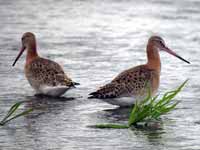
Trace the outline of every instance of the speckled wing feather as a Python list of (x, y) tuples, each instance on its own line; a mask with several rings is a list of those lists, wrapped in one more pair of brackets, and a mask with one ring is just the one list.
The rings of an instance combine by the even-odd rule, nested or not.
[(42, 58), (38, 58), (36, 59), (29, 64), (31, 65), (26, 66), (26, 74), (27, 78), (31, 85), (33, 84), (36, 86), (44, 85), (51, 86), (67, 86), (69, 87), (74, 85), (74, 84), (70, 78), (66, 75), (60, 65), (50, 60)]
[(139, 66), (127, 70), (121, 73), (109, 83), (102, 87), (98, 90), (95, 92), (89, 94), (92, 95), (88, 98), (98, 98), (102, 99), (109, 98), (113, 98), (127, 96), (138, 96), (144, 94), (144, 92), (146, 92), (147, 83), (151, 83), (153, 70), (148, 69), (143, 66)]
[(121, 90), (120, 87), (122, 85), (115, 83), (109, 83), (102, 87), (98, 90), (95, 92), (88, 94), (93, 96), (88, 97), (90, 98), (99, 98), (103, 99), (108, 98), (114, 98), (120, 96), (120, 94), (122, 94), (124, 92), (122, 88)]

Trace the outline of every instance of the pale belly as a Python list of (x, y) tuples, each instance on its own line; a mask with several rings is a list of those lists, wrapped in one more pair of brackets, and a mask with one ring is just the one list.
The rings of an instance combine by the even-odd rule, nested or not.
[(37, 82), (35, 82), (29, 78), (27, 78), (28, 81), (31, 87), (35, 90), (36, 94), (41, 94), (50, 96), (57, 97), (62, 95), (70, 88), (67, 86), (53, 86), (43, 85)]
[(48, 86), (40, 86), (39, 90), (38, 88), (37, 90), (38, 94), (42, 94), (56, 97), (63, 95), (69, 88), (70, 87), (62, 86), (56, 86), (52, 87)]
[(113, 98), (109, 99), (100, 99), (110, 104), (115, 105), (122, 107), (129, 107), (134, 105), (136, 101), (141, 102), (139, 101), (145, 100), (143, 99), (147, 96), (145, 95), (141, 96), (137, 96), (139, 97), (134, 96), (126, 97)]

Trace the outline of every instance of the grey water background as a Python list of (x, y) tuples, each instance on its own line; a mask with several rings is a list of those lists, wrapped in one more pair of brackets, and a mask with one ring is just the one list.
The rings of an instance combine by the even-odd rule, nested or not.
[[(19, 118), (0, 128), (0, 149), (5, 150), (21, 149), (30, 150), (34, 149), (36, 150), (53, 149), (57, 150), (108, 149), (142, 149), (146, 150), (155, 149), (174, 149), (172, 150), (181, 149), (185, 150), (200, 149), (200, 91), (200, 70), (200, 49), (200, 1), (196, 0), (132, 0), (78, 0), (74, 1), (66, 0), (36, 0), (32, 1), (26, 0), (0, 0), (0, 118), (3, 118), (10, 107), (16, 102), (24, 100), (30, 100), (21, 109), (37, 108), (34, 112), (24, 117)], [(180, 102), (177, 109), (162, 118), (163, 125), (159, 130), (133, 130), (95, 129), (87, 126), (99, 123), (126, 123), (128, 114), (127, 110), (120, 109), (116, 106), (110, 105), (100, 100), (91, 100), (87, 99), (87, 94), (93, 91), (98, 87), (108, 82), (119, 73), (126, 69), (146, 62), (146, 54), (145, 49), (148, 38), (154, 34), (160, 35), (165, 41), (168, 46), (183, 57), (191, 62), (191, 66), (161, 51), (162, 67), (161, 80), (159, 94), (175, 88), (188, 78), (190, 80), (184, 90), (175, 98)], [(29, 85), (24, 75), (23, 71), (25, 60), (25, 54), (17, 63), (15, 67), (11, 66), (21, 46), (21, 37), (23, 33), (29, 31), (35, 33), (37, 39), (39, 55), (51, 59), (61, 64), (66, 72), (76, 81), (82, 83), (79, 87), (66, 93), (64, 97), (75, 97), (74, 100), (62, 98), (58, 99), (40, 98), (34, 97), (34, 91)]]

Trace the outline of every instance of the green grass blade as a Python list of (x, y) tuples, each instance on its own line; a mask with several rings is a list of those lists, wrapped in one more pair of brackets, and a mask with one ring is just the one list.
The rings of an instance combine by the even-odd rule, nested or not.
[(93, 126), (96, 128), (106, 128), (119, 129), (127, 129), (130, 127), (128, 125), (116, 124), (100, 124)]
[(165, 93), (161, 100), (156, 103), (155, 106), (156, 107), (160, 107), (161, 105), (161, 107), (168, 104), (169, 102), (170, 104), (170, 102), (182, 89), (188, 81), (187, 79), (186, 81), (179, 86), (176, 90), (170, 91)]
[(161, 115), (162, 115), (172, 110), (176, 107), (179, 102), (175, 103), (173, 105), (166, 107), (162, 110), (161, 111)]
[(2, 120), (1, 122), (3, 122), (13, 114), (18, 108), (21, 104), (25, 102), (26, 101), (22, 101), (15, 103), (10, 109), (7, 114)]
[(0, 121), (0, 125), (4, 125), (10, 121), (21, 116), (27, 115), (29, 113), (33, 111), (33, 108), (29, 109), (23, 112), (18, 114), (11, 118), (3, 121), (1, 123)]
[(28, 101), (21, 101), (16, 103), (9, 109), (9, 110), (7, 114), (2, 120), (0, 123), (0, 125), (4, 125), (8, 122), (12, 120), (21, 116), (23, 116), (33, 111), (33, 108), (27, 110), (16, 115), (12, 117), (11, 117), (16, 111), (19, 107), (21, 105), (26, 102)]
[(138, 114), (136, 114), (138, 110), (138, 103), (137, 100), (132, 110), (129, 118), (128, 124), (130, 127), (132, 123), (133, 124), (135, 121), (136, 115)]

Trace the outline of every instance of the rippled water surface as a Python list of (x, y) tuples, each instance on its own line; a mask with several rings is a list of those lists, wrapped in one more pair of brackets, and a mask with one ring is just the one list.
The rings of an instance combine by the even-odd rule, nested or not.
[[(142, 149), (146, 150), (161, 149), (189, 149), (200, 149), (200, 91), (200, 79), (199, 75), (200, 63), (200, 1), (196, 0), (136, 0), (132, 1), (126, 0), (118, 1), (120, 0), (83, 0), (79, 1), (61, 0), (48, 0), (44, 1), (38, 0), (31, 1), (25, 0), (0, 0), (0, 96), (0, 119), (4, 116), (6, 112), (15, 102), (23, 100), (32, 100), (20, 109), (39, 108), (25, 117), (18, 118), (5, 126), (0, 128), (0, 149), (27, 149), (25, 150), (40, 149), (66, 149), (98, 149)], [(87, 126), (99, 123), (118, 122), (127, 123), (127, 111), (108, 104), (100, 100), (87, 100), (87, 94), (93, 91), (99, 86), (108, 82), (121, 71), (136, 65), (144, 63), (146, 59), (145, 49), (148, 38), (153, 34), (157, 34), (163, 37), (169, 47), (191, 62), (191, 66), (165, 53), (161, 53), (162, 65), (162, 72), (159, 93), (174, 88), (188, 78), (190, 79), (185, 89), (175, 98), (181, 102), (176, 110), (167, 115), (162, 118), (163, 124), (161, 130), (130, 130), (94, 129)], [(63, 96), (68, 97), (75, 97), (75, 99), (63, 98), (58, 99), (40, 98), (33, 97), (34, 93), (25, 78), (23, 70), (25, 59), (25, 53), (14, 68), (11, 65), (17, 54), (21, 46), (21, 37), (23, 33), (28, 31), (35, 32), (37, 39), (39, 52), (42, 56), (53, 60), (61, 64), (66, 72), (76, 81), (82, 83), (78, 88), (70, 91)]]

